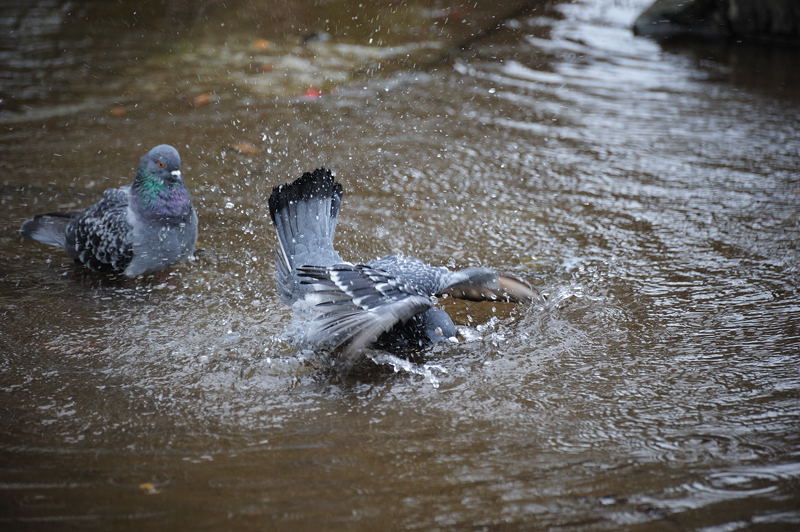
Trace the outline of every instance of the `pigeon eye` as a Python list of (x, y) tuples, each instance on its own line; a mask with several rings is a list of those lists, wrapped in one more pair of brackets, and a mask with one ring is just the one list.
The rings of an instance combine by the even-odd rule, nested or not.
[(164, 162), (160, 161), (156, 161), (158, 162), (156, 163), (160, 168), (164, 168), (165, 166)]

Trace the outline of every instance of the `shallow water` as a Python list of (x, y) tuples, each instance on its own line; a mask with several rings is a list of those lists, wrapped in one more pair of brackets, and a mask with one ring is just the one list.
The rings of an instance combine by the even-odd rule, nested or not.
[[(589, 0), (549, 7), (502, 1), (451, 10), (416, 2), (360, 8), (357, 2), (275, 3), (267, 8), (242, 2), (147, 3), (135, 14), (117, 5), (89, 2), (74, 13), (62, 2), (8, 3), (0, 10), (3, 69), (0, 108), (0, 251), (0, 522), (4, 528), (190, 529), (453, 528), (684, 530), (793, 529), (800, 527), (800, 223), (798, 53), (794, 50), (705, 45), (663, 46), (631, 35), (628, 27), (645, 2)], [(376, 354), (380, 366), (342, 380), (319, 357), (286, 341), (293, 320), (274, 293), (273, 237), (265, 202), (271, 188), (323, 163), (336, 171), (347, 190), (337, 239), (344, 258), (355, 261), (403, 251), (439, 265), (491, 265), (527, 279), (548, 298), (526, 307), (444, 301), (461, 326), (464, 342), (430, 348), (413, 364)], [(200, 258), (151, 278), (121, 281), (79, 273), (59, 254), (16, 236), (20, 222), (32, 213), (86, 206), (106, 188), (128, 182), (140, 154), (161, 141), (178, 146), (201, 219)], [(314, 31), (328, 34), (303, 42)]]

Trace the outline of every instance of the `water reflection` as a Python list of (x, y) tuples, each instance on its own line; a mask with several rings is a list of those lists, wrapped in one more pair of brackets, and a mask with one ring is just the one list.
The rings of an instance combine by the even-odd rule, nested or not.
[[(797, 97), (791, 92), (793, 52), (674, 50), (631, 36), (628, 27), (642, 2), (587, 2), (534, 7), (454, 53), (482, 17), (516, 10), (518, 5), (481, 5), (445, 25), (429, 7), (410, 3), (354, 20), (357, 4), (333, 1), (315, 12), (302, 3), (274, 3), (275, 22), (249, 3), (205, 3), (176, 26), (100, 3), (77, 6), (83, 17), (117, 22), (78, 30), (55, 3), (37, 3), (26, 16), (43, 32), (1, 38), (4, 59), (17, 55), (3, 82), (0, 197), (4, 230), (0, 236), (0, 391), (1, 521), (14, 527), (47, 523), (222, 528), (318, 528), (320, 523), (370, 530), (390, 518), (401, 527), (781, 527), (797, 525), (798, 303)], [(461, 326), (463, 343), (433, 347), (412, 365), (393, 359), (381, 371), (345, 380), (334, 377), (318, 354), (302, 352), (284, 340), (292, 318), (274, 294), (271, 230), (264, 203), (271, 187), (323, 163), (336, 169), (347, 190), (339, 238), (354, 261), (400, 251), (454, 267), (490, 264), (524, 277), (549, 296), (527, 308), (444, 302)], [(77, 207), (129, 174), (142, 147), (164, 141), (178, 145), (201, 216), (201, 257), (162, 275), (128, 282), (78, 274), (66, 260), (19, 242), (14, 232), (29, 213)], [(303, 35), (321, 28), (332, 38), (303, 45)], [(310, 78), (324, 90), (323, 97), (303, 97)], [(280, 65), (286, 84), (266, 85)]]

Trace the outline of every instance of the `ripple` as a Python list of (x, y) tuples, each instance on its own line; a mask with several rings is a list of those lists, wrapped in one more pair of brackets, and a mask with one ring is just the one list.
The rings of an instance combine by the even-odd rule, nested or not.
[[(450, 27), (425, 18), (426, 33), (371, 47), (357, 35), (307, 47), (273, 38), (270, 51), (248, 51), (254, 37), (207, 12), (208, 34), (154, 56), (144, 49), (109, 82), (78, 72), (98, 85), (77, 100), (57, 98), (43, 106), (55, 113), (42, 123), (20, 120), (0, 139), (5, 175), (0, 194), (6, 230), (0, 237), (0, 288), (3, 493), (26, 504), (44, 489), (58, 508), (32, 507), (30, 516), (92, 515), (101, 506), (122, 517), (136, 515), (140, 482), (165, 488), (146, 501), (175, 508), (174, 519), (236, 520), (247, 516), (287, 521), (287, 529), (326, 520), (380, 527), (379, 509), (395, 508), (399, 527), (620, 528), (679, 522), (686, 528), (796, 525), (797, 437), (799, 268), (796, 98), (736, 83), (747, 74), (738, 45), (729, 54), (669, 49), (631, 35), (628, 26), (644, 1), (583, 1), (543, 6), (541, 16), (512, 22), (431, 67), (363, 72), (359, 64), (405, 64), (434, 50)], [(343, 380), (331, 371), (323, 355), (300, 351), (291, 343), (292, 312), (280, 304), (274, 286), (273, 235), (264, 201), (271, 187), (317, 164), (334, 167), (347, 189), (337, 241), (346, 260), (363, 260), (391, 252), (406, 252), (447, 267), (491, 266), (526, 279), (548, 297), (524, 306), (444, 301), (467, 341), (423, 350), (413, 362), (377, 354), (378, 371)], [(73, 208), (116, 175), (128, 175), (136, 147), (166, 133), (185, 146), (187, 173), (195, 182), (206, 255), (157, 279), (110, 281), (75, 274), (67, 259), (17, 241), (18, 221), (40, 207)], [(319, 99), (283, 98), (318, 78), (337, 87)], [(208, 106), (190, 106), (181, 91), (202, 87), (220, 96)], [(123, 118), (96, 112), (121, 95), (136, 103)], [(259, 157), (230, 152), (224, 146), (244, 139), (263, 150)], [(303, 13), (356, 14), (348, 2)], [(757, 64), (759, 80), (773, 70), (791, 70), (788, 63)], [(261, 60), (286, 74), (262, 71)]]
[(744, 467), (711, 473), (702, 481), (696, 482), (686, 486), (689, 492), (705, 493), (723, 497), (744, 497), (765, 495), (779, 490), (782, 483), (793, 483), (800, 479), (800, 463), (785, 463), (759, 467)]

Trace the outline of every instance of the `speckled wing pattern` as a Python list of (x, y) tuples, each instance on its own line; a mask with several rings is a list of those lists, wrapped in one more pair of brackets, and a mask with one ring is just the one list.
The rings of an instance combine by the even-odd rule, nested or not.
[(66, 245), (68, 253), (79, 263), (94, 271), (116, 273), (122, 273), (133, 258), (132, 228), (127, 219), (127, 213), (129, 198), (128, 186), (105, 191), (103, 198), (77, 215), (69, 224), (66, 231)]
[(388, 255), (368, 262), (369, 266), (389, 273), (412, 287), (418, 292), (431, 296), (437, 294), (447, 281), (451, 273), (447, 268), (431, 266), (418, 259), (402, 255)]
[(474, 267), (456, 271), (451, 271), (446, 268), (430, 266), (413, 257), (391, 255), (368, 262), (370, 266), (386, 271), (402, 279), (413, 286), (419, 291), (433, 295), (447, 294), (457, 298), (478, 301), (532, 302), (537, 295), (527, 283), (510, 275), (500, 274), (490, 268)]
[(430, 296), (387, 272), (367, 265), (337, 264), (328, 267), (302, 266), (296, 269), (302, 284), (310, 286), (312, 290), (304, 299), (320, 312), (312, 322), (306, 337), (313, 343), (324, 343), (335, 349), (345, 345), (344, 357), (349, 358), (377, 339), (383, 333), (414, 315), (433, 307), (433, 301)]

